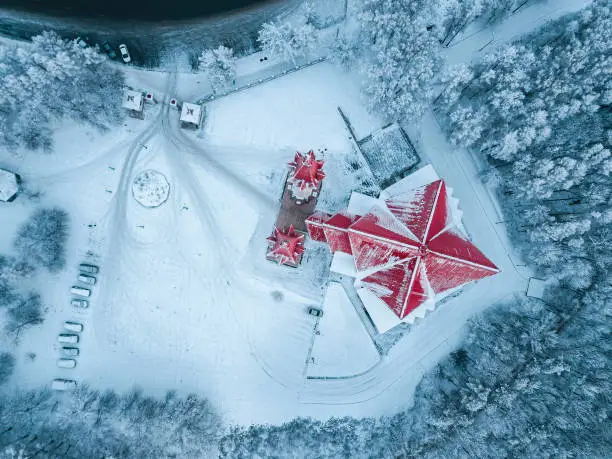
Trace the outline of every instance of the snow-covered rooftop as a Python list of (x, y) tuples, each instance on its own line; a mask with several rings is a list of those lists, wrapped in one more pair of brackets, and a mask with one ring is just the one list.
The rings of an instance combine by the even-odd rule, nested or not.
[(351, 194), (347, 211), (353, 217), (343, 225), (337, 219), (345, 214), (337, 214), (319, 222), (311, 222), (311, 226), (324, 225), (324, 237), (334, 255), (330, 269), (335, 272), (354, 277), (357, 291), (377, 330), (382, 334), (402, 322), (412, 323), (435, 308), (435, 303), (464, 284), (495, 274), (499, 270), (467, 239), (462, 223), (458, 200), (452, 197), (452, 189), (448, 188), (431, 166), (426, 166), (382, 191), (379, 199), (355, 192)]
[(5, 169), (0, 169), (0, 201), (6, 202), (12, 199), (18, 192), (19, 188), (17, 175), (9, 171), (3, 170)]
[(143, 107), (143, 103), (144, 101), (142, 93), (132, 90), (126, 90), (123, 99), (122, 106), (127, 109), (137, 111), (141, 111)]
[(198, 125), (200, 124), (202, 116), (202, 106), (186, 102), (184, 102), (182, 106), (180, 118), (180, 122), (186, 122)]

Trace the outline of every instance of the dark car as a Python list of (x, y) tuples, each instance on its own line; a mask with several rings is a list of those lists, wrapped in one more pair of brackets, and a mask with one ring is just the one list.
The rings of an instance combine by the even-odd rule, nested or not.
[(109, 41), (106, 41), (102, 43), (102, 49), (111, 59), (115, 59), (117, 56), (115, 52), (111, 46), (108, 42)]
[(309, 314), (316, 317), (320, 317), (323, 315), (323, 311), (320, 309), (312, 307), (309, 307), (307, 311), (308, 313)]

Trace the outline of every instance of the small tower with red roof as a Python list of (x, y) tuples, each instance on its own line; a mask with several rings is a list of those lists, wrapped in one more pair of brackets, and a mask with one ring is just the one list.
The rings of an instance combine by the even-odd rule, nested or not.
[(316, 159), (313, 151), (311, 150), (306, 154), (296, 153), (293, 161), (288, 163), (291, 169), (287, 181), (287, 186), (290, 191), (291, 197), (299, 204), (309, 201), (311, 197), (317, 197), (325, 174), (322, 169), (325, 161)]
[(268, 237), (269, 245), (266, 257), (268, 260), (277, 262), (277, 263), (293, 267), (297, 267), (300, 263), (304, 249), (304, 241), (305, 235), (295, 231), (292, 224), (284, 230), (275, 226), (273, 235)]

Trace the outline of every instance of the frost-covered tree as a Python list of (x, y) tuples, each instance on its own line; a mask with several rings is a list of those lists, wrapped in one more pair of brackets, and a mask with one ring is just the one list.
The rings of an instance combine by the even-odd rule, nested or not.
[(345, 69), (350, 70), (355, 62), (360, 51), (353, 38), (348, 37), (344, 35), (341, 35), (334, 40), (330, 46), (329, 55), (330, 60)]
[[(475, 147), (493, 157), (505, 160), (512, 160), (519, 154), (548, 139), (555, 128), (568, 119), (583, 114), (589, 114), (609, 105), (612, 97), (612, 91), (608, 69), (612, 66), (610, 54), (610, 30), (612, 23), (609, 6), (599, 3), (574, 18), (561, 20), (544, 32), (537, 33), (519, 43), (514, 43), (487, 57), (474, 70), (475, 75), (464, 88), (462, 97), (455, 103), (444, 107), (452, 121), (451, 131), (454, 139), (459, 145)], [(471, 134), (474, 118), (478, 119), (480, 129), (477, 136)]]
[(429, 15), (431, 26), (434, 27), (441, 44), (447, 46), (452, 42), (454, 38), (470, 24), (477, 22), (485, 23), (481, 25), (490, 25), (502, 19), (530, 0), (433, 0), (429, 5), (431, 11)]
[(359, 15), (365, 59), (362, 70), (365, 77), (364, 91), (372, 109), (391, 118), (416, 118), (422, 114), (435, 95), (434, 87), (438, 81), (442, 68), (442, 60), (438, 51), (439, 45), (435, 37), (427, 28), (427, 23), (421, 9), (423, 3), (400, 0), (365, 0), (363, 12)]
[(43, 308), (41, 298), (39, 294), (31, 292), (26, 296), (19, 296), (8, 309), (8, 322), (6, 326), (6, 330), (11, 333), (15, 333), (17, 337), (23, 329), (31, 326), (41, 324), (43, 321)]
[(51, 121), (67, 118), (89, 124), (101, 129), (106, 129), (118, 123), (124, 116), (121, 106), (121, 93), (124, 80), (123, 73), (110, 65), (107, 58), (96, 49), (90, 47), (82, 48), (73, 41), (63, 39), (53, 32), (45, 32), (33, 38), (30, 47), (0, 45), (0, 144), (11, 148), (22, 146), (31, 149), (50, 149), (52, 145)]
[(534, 264), (542, 276), (558, 281), (570, 288), (584, 290), (597, 283), (612, 266), (610, 235), (605, 222), (612, 206), (612, 173), (610, 105), (612, 94), (611, 58), (612, 38), (609, 31), (612, 26), (612, 15), (609, 5), (598, 1), (583, 11), (548, 25), (527, 38), (487, 57), (464, 76), (454, 77), (449, 82), (449, 97), (441, 96), (436, 105), (451, 141), (486, 155), (496, 168), (497, 186), (514, 241), (523, 252), (526, 260)]
[(15, 359), (13, 355), (7, 352), (0, 352), (0, 386), (7, 382), (13, 373), (15, 365)]
[(235, 66), (235, 58), (232, 49), (224, 46), (220, 46), (215, 49), (208, 49), (203, 51), (199, 59), (199, 69), (207, 73), (214, 92), (225, 90), (231, 87), (235, 82), (236, 75)]
[(65, 267), (65, 259), (66, 245), (69, 233), (69, 214), (61, 208), (51, 208), (49, 209), (41, 209), (33, 213), (31, 217), (27, 220), (19, 230), (14, 242), (14, 247), (23, 259), (35, 266), (41, 266), (52, 272), (57, 272)]
[(0, 452), (10, 447), (16, 451), (24, 451), (24, 457), (52, 457), (73, 458), (96, 457), (214, 457), (218, 437), (222, 433), (221, 419), (207, 400), (191, 395), (181, 398), (171, 391), (163, 398), (149, 397), (137, 389), (122, 395), (108, 390), (102, 393), (82, 385), (75, 391), (58, 398), (47, 389), (0, 395), (0, 426), (5, 426), (0, 437)]
[(263, 24), (258, 37), (258, 41), (265, 52), (278, 57), (283, 60), (291, 61), (294, 66), (298, 66), (296, 58), (306, 56), (314, 47), (317, 41), (316, 32), (313, 26), (309, 24), (295, 25), (289, 23), (269, 22)]

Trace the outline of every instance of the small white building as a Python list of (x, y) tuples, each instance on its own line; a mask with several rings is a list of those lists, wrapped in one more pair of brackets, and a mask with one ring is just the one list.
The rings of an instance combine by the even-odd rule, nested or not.
[(140, 119), (144, 119), (144, 113), (143, 109), (144, 105), (144, 99), (143, 94), (137, 91), (131, 90), (125, 90), (122, 106), (129, 111), (130, 116)]
[(200, 127), (203, 117), (203, 107), (200, 105), (184, 102), (182, 106), (180, 118), (181, 127), (184, 128), (198, 129)]
[(19, 191), (19, 187), (21, 180), (19, 175), (3, 169), (0, 169), (0, 201), (5, 202), (12, 202), (17, 196)]

